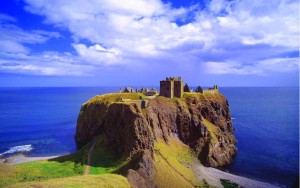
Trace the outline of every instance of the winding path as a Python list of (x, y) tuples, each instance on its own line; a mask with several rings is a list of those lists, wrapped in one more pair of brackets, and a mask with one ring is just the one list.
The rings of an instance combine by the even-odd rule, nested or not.
[(84, 175), (88, 175), (90, 171), (90, 167), (91, 163), (92, 153), (94, 149), (96, 142), (94, 142), (90, 148), (88, 152), (87, 164), (84, 172)]

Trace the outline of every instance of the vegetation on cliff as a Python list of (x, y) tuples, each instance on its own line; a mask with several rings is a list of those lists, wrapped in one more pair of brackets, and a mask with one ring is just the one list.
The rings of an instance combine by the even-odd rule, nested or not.
[(145, 98), (145, 95), (141, 93), (110, 93), (108, 94), (102, 95), (98, 95), (94, 97), (85, 103), (83, 106), (90, 105), (100, 104), (103, 105), (109, 105), (113, 103), (120, 102), (124, 99), (137, 100)]
[(155, 183), (159, 187), (190, 187), (201, 186), (202, 184), (197, 178), (194, 172), (191, 167), (193, 162), (192, 161), (194, 156), (194, 152), (187, 146), (181, 143), (174, 138), (170, 138), (168, 143), (162, 140), (158, 140), (155, 144), (154, 155), (154, 165), (156, 170), (156, 174), (154, 178)]

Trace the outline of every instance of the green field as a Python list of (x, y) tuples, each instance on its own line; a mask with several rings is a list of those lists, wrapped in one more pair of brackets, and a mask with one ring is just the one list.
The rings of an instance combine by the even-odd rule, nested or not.
[(131, 187), (126, 178), (122, 176), (113, 174), (105, 174), (101, 175), (93, 175), (77, 176), (64, 178), (52, 179), (40, 182), (33, 181), (35, 182), (18, 183), (8, 187), (18, 188), (37, 187), (41, 188), (45, 187), (62, 188), (60, 187), (71, 188), (97, 188), (101, 187), (105, 188), (129, 188)]
[[(0, 164), (0, 187), (4, 187), (9, 185), (13, 185), (17, 183), (24, 182), (39, 182), (47, 180), (46, 182), (51, 182), (50, 178), (51, 179), (56, 178), (62, 178), (61, 182), (67, 177), (77, 177), (71, 180), (79, 180), (82, 176), (86, 167), (88, 154), (88, 151), (91, 145), (91, 142), (83, 148), (77, 152), (70, 155), (60, 157), (49, 160), (39, 161), (35, 161), (11, 166), (1, 163)], [(90, 174), (105, 174), (113, 172), (117, 170), (128, 163), (129, 159), (124, 159), (117, 158), (112, 155), (99, 145), (97, 145), (92, 153), (92, 158)], [(82, 180), (83, 183), (86, 180)]]

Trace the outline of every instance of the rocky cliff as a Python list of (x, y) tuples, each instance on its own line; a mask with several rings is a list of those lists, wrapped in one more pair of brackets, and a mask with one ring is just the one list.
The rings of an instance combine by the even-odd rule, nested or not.
[[(105, 147), (112, 153), (119, 156), (132, 156), (135, 160), (137, 164), (133, 164), (127, 169), (128, 179), (132, 178), (135, 179), (135, 184), (141, 183), (153, 186), (153, 182), (148, 181), (153, 175), (153, 164), (152, 160), (155, 150), (155, 144), (158, 140), (162, 140), (168, 143), (171, 138), (177, 138), (194, 150), (196, 155), (203, 165), (217, 167), (229, 164), (236, 153), (235, 140), (229, 108), (228, 102), (224, 96), (220, 94), (185, 93), (183, 98), (178, 98), (170, 99), (163, 97), (158, 97), (149, 100), (146, 108), (142, 109), (134, 102), (129, 101), (125, 102), (121, 102), (121, 98), (136, 100), (145, 97), (141, 94), (135, 93), (120, 93), (118, 94), (110, 94), (99, 96), (93, 98), (82, 106), (80, 112), (78, 119), (75, 138), (79, 148), (100, 136)], [(133, 170), (129, 170), (132, 166), (136, 166)]]

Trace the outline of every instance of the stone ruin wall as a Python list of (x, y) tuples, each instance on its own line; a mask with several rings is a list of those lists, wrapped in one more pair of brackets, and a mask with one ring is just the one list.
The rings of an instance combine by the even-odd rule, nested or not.
[(218, 94), (219, 93), (218, 89), (205, 89), (207, 90), (203, 90), (203, 94)]

